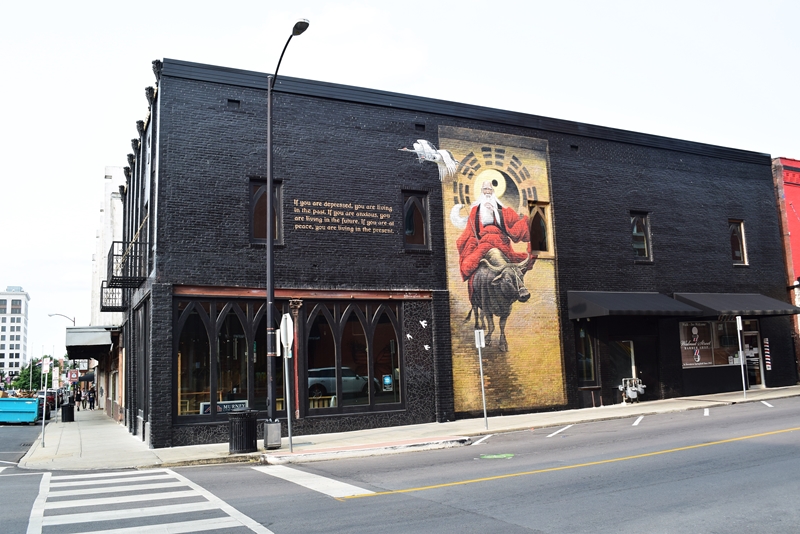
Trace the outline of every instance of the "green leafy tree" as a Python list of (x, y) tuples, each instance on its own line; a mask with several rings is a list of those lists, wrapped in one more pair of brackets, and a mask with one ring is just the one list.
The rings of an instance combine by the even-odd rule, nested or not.
[(19, 374), (12, 383), (12, 388), (20, 390), (29, 390), (31, 387), (34, 392), (40, 389), (41, 379), (41, 366), (36, 364), (42, 360), (40, 359), (33, 359), (29, 365), (22, 369), (21, 368)]

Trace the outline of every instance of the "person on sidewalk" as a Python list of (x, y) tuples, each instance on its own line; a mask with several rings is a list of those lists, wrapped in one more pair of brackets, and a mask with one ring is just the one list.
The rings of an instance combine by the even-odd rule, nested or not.
[(82, 400), (82, 396), (80, 388), (75, 391), (75, 403), (77, 411), (80, 411), (81, 404)]
[(93, 388), (89, 390), (88, 394), (89, 404), (89, 408), (90, 410), (94, 410), (95, 402), (95, 391)]
[(81, 391), (81, 403), (84, 410), (86, 409), (87, 405), (88, 398), (88, 394), (85, 392)]

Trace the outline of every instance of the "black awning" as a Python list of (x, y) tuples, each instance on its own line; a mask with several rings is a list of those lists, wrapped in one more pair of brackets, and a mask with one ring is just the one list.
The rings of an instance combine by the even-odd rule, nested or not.
[(800, 308), (783, 301), (755, 293), (751, 294), (739, 293), (674, 293), (675, 299), (701, 309), (706, 316), (774, 316), (800, 314)]
[(79, 377), (79, 382), (93, 382), (94, 380), (94, 373), (95, 372), (91, 371)]
[(646, 315), (657, 316), (692, 316), (702, 314), (701, 310), (668, 297), (662, 294), (653, 292), (611, 292), (589, 291), (568, 291), (568, 301), (569, 319), (606, 316)]

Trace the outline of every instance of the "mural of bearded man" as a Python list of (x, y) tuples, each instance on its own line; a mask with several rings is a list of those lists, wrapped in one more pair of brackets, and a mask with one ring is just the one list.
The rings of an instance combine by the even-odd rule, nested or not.
[[(528, 217), (519, 215), (514, 209), (502, 206), (495, 195), (491, 181), (483, 181), (481, 188), (481, 195), (471, 208), (467, 223), (456, 243), (459, 256), (460, 271), (463, 280), (468, 281), (470, 298), (473, 292), (472, 277), (481, 261), (491, 249), (498, 249), (510, 262), (517, 263), (530, 259), (529, 268), (536, 257), (531, 255)], [(528, 242), (527, 252), (517, 252), (512, 247), (512, 243)]]

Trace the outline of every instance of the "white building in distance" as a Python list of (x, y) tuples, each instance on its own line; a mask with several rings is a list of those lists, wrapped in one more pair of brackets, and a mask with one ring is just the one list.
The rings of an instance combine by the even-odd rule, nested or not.
[(30, 295), (18, 286), (8, 286), (4, 292), (0, 292), (0, 370), (7, 376), (15, 376), (19, 374), (20, 370), (26, 366), (28, 358), (28, 350), (27, 339)]

